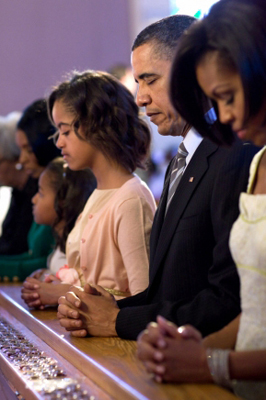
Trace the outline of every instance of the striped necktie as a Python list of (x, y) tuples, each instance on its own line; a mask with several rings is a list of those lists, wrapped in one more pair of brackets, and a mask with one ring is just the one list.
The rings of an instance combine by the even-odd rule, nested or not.
[(167, 203), (166, 208), (166, 213), (167, 211), (170, 203), (175, 193), (177, 187), (182, 177), (186, 164), (186, 158), (188, 154), (188, 153), (182, 141), (179, 147), (173, 163), (170, 180), (169, 187)]

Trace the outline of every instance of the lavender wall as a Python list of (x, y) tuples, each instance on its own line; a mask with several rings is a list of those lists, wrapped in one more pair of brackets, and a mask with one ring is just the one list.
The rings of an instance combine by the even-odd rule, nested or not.
[(128, 0), (0, 0), (0, 116), (14, 110), (20, 110), (36, 99), (43, 96), (49, 92), (51, 86), (59, 82), (64, 74), (75, 68), (81, 70), (89, 68), (106, 70), (116, 62), (130, 63), (130, 47), (131, 43), (128, 4)]

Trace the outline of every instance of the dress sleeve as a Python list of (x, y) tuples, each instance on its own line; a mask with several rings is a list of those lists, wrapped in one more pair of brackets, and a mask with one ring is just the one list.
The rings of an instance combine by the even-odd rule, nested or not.
[(148, 285), (149, 253), (149, 241), (151, 228), (155, 210), (145, 199), (137, 197), (135, 198), (131, 198), (123, 202), (118, 209), (118, 215), (116, 227), (116, 231), (117, 245), (119, 248), (128, 277), (130, 295), (138, 293), (146, 289)]

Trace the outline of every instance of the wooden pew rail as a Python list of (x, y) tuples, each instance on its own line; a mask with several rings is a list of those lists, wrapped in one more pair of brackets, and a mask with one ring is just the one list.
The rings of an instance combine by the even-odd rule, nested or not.
[[(56, 309), (47, 309), (43, 311), (35, 310), (29, 310), (20, 297), (20, 285), (7, 285), (1, 284), (0, 289), (0, 308), (1, 316), (51, 358), (55, 359), (62, 368), (66, 374), (67, 378), (77, 380), (87, 393), (87, 399), (104, 400), (111, 399), (166, 400), (170, 399), (191, 400), (235, 400), (235, 396), (229, 392), (215, 385), (181, 384), (183, 385), (158, 384), (152, 380), (145, 370), (142, 364), (136, 357), (136, 342), (124, 340), (117, 338), (74, 338), (63, 329), (56, 318)], [(17, 392), (27, 400), (49, 398), (37, 391), (34, 387), (24, 380), (17, 370), (0, 351), (0, 383), (1, 399), (12, 399), (10, 392), (14, 393), (14, 400), (18, 396)], [(4, 396), (8, 391), (9, 397)]]

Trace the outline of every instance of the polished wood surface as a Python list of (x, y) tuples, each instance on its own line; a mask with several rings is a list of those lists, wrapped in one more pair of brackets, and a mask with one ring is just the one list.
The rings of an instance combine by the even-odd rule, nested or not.
[(81, 374), (85, 376), (86, 384), (90, 389), (96, 399), (139, 399), (166, 400), (170, 399), (191, 400), (232, 400), (237, 398), (229, 392), (215, 385), (200, 385), (188, 384), (176, 385), (155, 383), (145, 371), (142, 364), (136, 357), (136, 342), (124, 340), (117, 338), (86, 338), (80, 339), (71, 337), (58, 323), (55, 309), (47, 309), (43, 311), (35, 310), (29, 310), (20, 297), (20, 287), (16, 285), (8, 285), (0, 284), (0, 306), (3, 313), (17, 320), (23, 327), (23, 325), (42, 343), (65, 365), (70, 374)]

